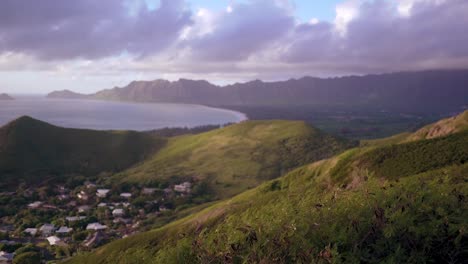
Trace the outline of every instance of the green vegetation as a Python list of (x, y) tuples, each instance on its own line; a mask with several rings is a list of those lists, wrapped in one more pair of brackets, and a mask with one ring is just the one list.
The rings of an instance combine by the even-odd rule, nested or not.
[(468, 111), (464, 111), (464, 112), (456, 116), (440, 120), (440, 121), (425, 126), (413, 133), (409, 133), (407, 132), (395, 135), (387, 138), (372, 140), (361, 140), (361, 146), (379, 146), (409, 142), (417, 140), (428, 139), (440, 137), (449, 135), (455, 133), (468, 130)]
[(466, 249), (468, 221), (468, 204), (465, 199), (468, 195), (467, 132), (461, 132), (434, 139), (411, 142), (393, 146), (358, 148), (346, 152), (336, 157), (311, 164), (292, 171), (283, 177), (270, 181), (230, 199), (217, 203), (202, 211), (155, 230), (113, 242), (89, 254), (76, 256), (66, 263), (448, 263), (462, 263), (468, 256)]
[(179, 179), (194, 178), (208, 182), (219, 198), (226, 198), (258, 185), (267, 180), (275, 178), (298, 166), (329, 157), (342, 151), (353, 144), (347, 141), (330, 136), (299, 121), (249, 121), (196, 135), (188, 135), (171, 138), (166, 145), (151, 158), (117, 176), (122, 181), (138, 182), (167, 181), (175, 181)]
[(17, 185), (20, 181), (35, 182), (44, 182), (47, 178), (72, 174), (95, 175), (105, 171), (112, 172), (120, 171), (142, 160), (148, 155), (163, 145), (164, 140), (160, 138), (141, 133), (126, 131), (111, 132), (61, 128), (27, 117), (22, 117), (0, 128), (0, 173), (2, 177), (2, 186)]
[(382, 148), (376, 149), (365, 154), (362, 158), (362, 162), (369, 165), (369, 169), (373, 171), (379, 176), (390, 178), (396, 178), (411, 175), (444, 167), (451, 164), (463, 164), (468, 162), (468, 132), (464, 132), (441, 138), (412, 142), (407, 144), (393, 145)]

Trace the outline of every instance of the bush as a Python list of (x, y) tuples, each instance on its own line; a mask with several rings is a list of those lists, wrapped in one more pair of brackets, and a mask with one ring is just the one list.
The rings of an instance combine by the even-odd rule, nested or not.
[(27, 252), (20, 254), (15, 256), (15, 257), (13, 260), (13, 264), (40, 264), (41, 262), (41, 257), (39, 253), (37, 252)]

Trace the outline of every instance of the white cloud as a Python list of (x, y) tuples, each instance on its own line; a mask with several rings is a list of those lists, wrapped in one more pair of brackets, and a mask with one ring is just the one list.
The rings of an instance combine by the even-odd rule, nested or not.
[(337, 5), (335, 9), (336, 15), (334, 22), (336, 29), (339, 33), (343, 35), (346, 34), (347, 28), (348, 23), (350, 22), (358, 16), (359, 12), (359, 7), (362, 3), (364, 1), (360, 0), (349, 0)]

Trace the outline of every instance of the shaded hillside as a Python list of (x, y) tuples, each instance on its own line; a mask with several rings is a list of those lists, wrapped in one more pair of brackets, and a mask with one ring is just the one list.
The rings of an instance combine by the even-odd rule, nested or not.
[(248, 121), (200, 134), (176, 137), (169, 139), (167, 145), (149, 159), (139, 165), (128, 170), (117, 176), (123, 181), (138, 182), (167, 181), (193, 178), (208, 182), (218, 197), (228, 197), (255, 186), (267, 180), (275, 178), (296, 167), (314, 161), (329, 157), (353, 145), (348, 141), (339, 139), (324, 133), (299, 121)]
[[(295, 263), (461, 263), (468, 258), (466, 229), (468, 216), (468, 185), (467, 180), (468, 135), (466, 131), (432, 139), (403, 143), (388, 153), (388, 146), (352, 149), (338, 156), (297, 169), (278, 179), (266, 183), (231, 199), (218, 203), (198, 213), (158, 229), (113, 242), (88, 255), (75, 257), (66, 263)], [(404, 156), (408, 149), (413, 149), (414, 160), (396, 162), (406, 162), (407, 169), (395, 167), (389, 171), (380, 169), (382, 165)], [(440, 151), (440, 141), (445, 141), (451, 148)], [(418, 166), (426, 164), (428, 155), (437, 160), (424, 167)], [(387, 153), (376, 157), (375, 152)], [(345, 169), (353, 163), (352, 169)]]
[(16, 184), (21, 181), (36, 182), (43, 181), (49, 177), (75, 173), (87, 175), (93, 175), (106, 171), (120, 171), (140, 161), (146, 156), (162, 145), (164, 140), (137, 132), (108, 132), (61, 128), (27, 117), (22, 117), (0, 128), (0, 177), (3, 185)]
[[(323, 79), (310, 77), (277, 82), (263, 82), (258, 80), (245, 83), (238, 83), (222, 87), (217, 86), (204, 81), (195, 81), (183, 79), (173, 82), (163, 80), (147, 81), (136, 81), (131, 83), (126, 87), (104, 90), (86, 97), (97, 99), (148, 102), (190, 103), (212, 105), (251, 105), (255, 106), (264, 105), (313, 105), (328, 108), (352, 109), (356, 107), (375, 111), (386, 110), (390, 111), (431, 112), (459, 111), (468, 105), (467, 93), (468, 70), (441, 71), (406, 72), (376, 75), (356, 76)], [(60, 94), (55, 93), (50, 95), (55, 97)], [(63, 95), (69, 97), (68, 93)]]

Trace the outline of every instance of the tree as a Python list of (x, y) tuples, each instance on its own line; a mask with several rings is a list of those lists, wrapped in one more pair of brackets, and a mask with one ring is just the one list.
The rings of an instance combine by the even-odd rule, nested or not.
[(40, 264), (41, 262), (41, 257), (39, 253), (37, 252), (26, 252), (15, 256), (13, 260), (13, 264)]

